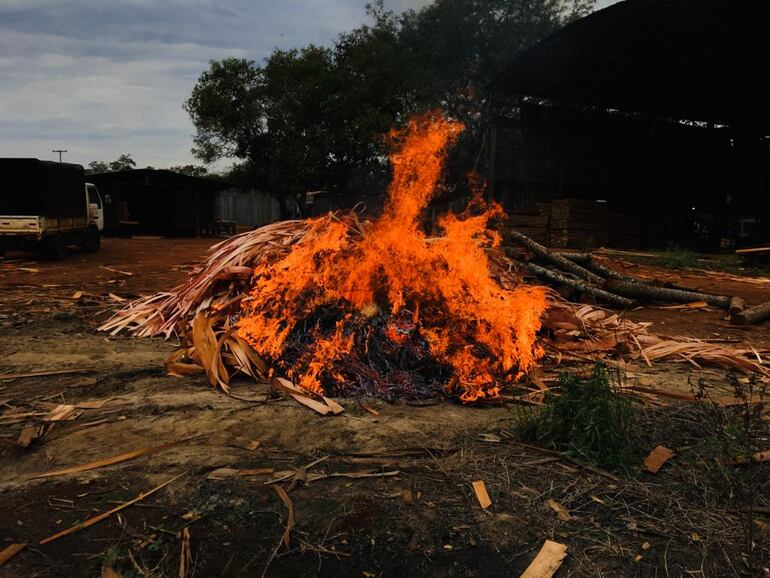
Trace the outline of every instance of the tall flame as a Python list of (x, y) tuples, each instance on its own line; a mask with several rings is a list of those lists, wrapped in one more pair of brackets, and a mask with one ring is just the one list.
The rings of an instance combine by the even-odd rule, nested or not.
[[(346, 220), (317, 219), (311, 222), (308, 234), (282, 259), (262, 263), (254, 269), (250, 295), (244, 302), (238, 332), (256, 351), (287, 371), (303, 388), (322, 393), (324, 384), (344, 389), (346, 364), (369, 354), (369, 340), (361, 320), (381, 315), (387, 319), (383, 334), (395, 352), (417, 339), (437, 362), (451, 368), (452, 377), (443, 384), (448, 393), (468, 402), (498, 395), (502, 386), (513, 382), (543, 354), (535, 339), (546, 304), (544, 288), (521, 285), (505, 290), (490, 276), (485, 247), (499, 245), (499, 235), (487, 228), (489, 220), (503, 213), (498, 205), (485, 206), (479, 196), (463, 215), (445, 214), (438, 222), (444, 235), (429, 239), (420, 226), (420, 215), (437, 191), (447, 150), (454, 143), (464, 127), (434, 112), (411, 120), (403, 130), (391, 132), (393, 174), (383, 215), (370, 226), (353, 231)], [(309, 336), (298, 354), (294, 337), (300, 331)]]

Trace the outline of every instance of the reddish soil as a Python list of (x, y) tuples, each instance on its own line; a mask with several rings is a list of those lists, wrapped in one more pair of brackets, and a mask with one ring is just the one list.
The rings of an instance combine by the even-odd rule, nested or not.
[[(704, 405), (661, 400), (657, 406), (636, 406), (638, 465), (611, 477), (518, 442), (516, 428), (533, 411), (527, 406), (464, 407), (449, 401), (426, 407), (347, 399), (338, 400), (347, 411), (336, 417), (321, 417), (288, 399), (253, 404), (217, 393), (199, 374), (182, 379), (166, 376), (162, 364), (174, 343), (107, 336), (94, 330), (121, 299), (169, 288), (206, 254), (209, 239), (106, 239), (99, 254), (71, 254), (64, 262), (46, 263), (26, 254), (10, 254), (0, 265), (0, 548), (24, 541), (29, 547), (0, 568), (1, 576), (92, 576), (109, 567), (126, 576), (178, 576), (183, 527), (190, 532), (190, 576), (405, 576), (481, 576), (518, 575), (528, 566), (546, 538), (567, 544), (570, 552), (557, 576), (703, 576), (752, 575), (768, 549), (770, 478), (770, 463), (754, 467), (756, 503), (754, 571), (745, 562), (744, 502), (714, 460), (712, 415)], [(770, 348), (768, 325), (740, 329), (729, 326), (719, 310), (678, 311), (647, 307), (628, 313), (633, 319), (655, 321), (655, 332), (710, 338), (734, 337), (761, 350)], [(770, 285), (697, 271), (676, 271), (619, 262), (625, 273), (675, 279), (716, 293), (741, 294), (751, 303), (770, 299)], [(288, 521), (287, 508), (268, 482), (275, 476), (268, 473), (239, 477), (211, 476), (216, 468), (290, 471), (325, 457), (308, 472), (372, 477), (332, 477), (287, 486), (297, 522), (285, 547), (281, 540)], [(685, 389), (698, 379), (714, 387), (724, 386), (728, 375), (722, 370), (699, 371), (687, 364), (658, 364), (633, 376), (647, 385)], [(16, 445), (23, 427), (39, 424), (54, 405), (106, 400), (101, 408), (85, 409), (74, 419), (57, 423), (25, 449)], [(91, 527), (41, 546), (39, 540), (112, 508), (180, 474), (184, 475), (157, 493)], [(131, 460), (78, 473), (39, 478), (35, 475), (178, 440), (186, 441)], [(642, 471), (641, 458), (659, 443), (678, 453), (656, 476)], [(481, 510), (470, 485), (483, 479), (493, 502), (489, 510)], [(2, 374), (75, 369), (83, 372), (3, 380)], [(233, 390), (244, 398), (265, 392), (262, 385), (239, 380)], [(570, 520), (561, 520), (545, 502), (552, 498), (569, 511)], [(360, 401), (380, 413), (376, 416), (362, 408)], [(258, 439), (256, 450), (241, 447)]]

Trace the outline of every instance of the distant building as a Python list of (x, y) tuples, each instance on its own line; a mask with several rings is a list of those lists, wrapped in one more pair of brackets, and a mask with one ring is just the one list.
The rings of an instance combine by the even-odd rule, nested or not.
[(229, 183), (215, 179), (190, 176), (166, 170), (150, 169), (134, 169), (88, 175), (87, 180), (96, 184), (105, 200), (105, 229), (112, 234), (156, 234), (172, 236), (195, 236), (209, 233), (218, 229), (218, 225), (225, 223), (256, 227), (278, 220), (280, 216), (278, 205), (275, 199), (263, 193), (232, 188)]
[[(523, 226), (538, 228), (556, 244), (587, 245), (605, 244), (632, 247), (672, 244), (708, 249), (770, 241), (770, 37), (765, 30), (770, 17), (770, 2), (703, 0), (625, 0), (572, 23), (519, 54), (493, 82), (495, 121), (489, 136), (489, 179), (493, 194)], [(554, 201), (561, 201), (554, 215)]]

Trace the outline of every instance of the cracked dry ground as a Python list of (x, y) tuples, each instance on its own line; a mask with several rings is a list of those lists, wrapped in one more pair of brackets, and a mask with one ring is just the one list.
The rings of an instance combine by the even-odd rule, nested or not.
[[(463, 407), (449, 401), (422, 407), (362, 400), (379, 415), (367, 411), (355, 400), (339, 400), (347, 410), (339, 416), (321, 417), (288, 399), (253, 404), (220, 394), (198, 374), (182, 379), (165, 376), (162, 361), (173, 349), (172, 343), (107, 336), (94, 331), (106, 308), (120, 305), (110, 293), (126, 299), (172, 286), (203, 256), (209, 243), (203, 240), (107, 239), (101, 252), (49, 264), (15, 253), (0, 265), (0, 374), (76, 369), (84, 372), (0, 380), (0, 550), (12, 543), (28, 542), (28, 547), (0, 568), (1, 576), (93, 576), (110, 567), (123, 576), (178, 576), (186, 527), (189, 534), (188, 576), (262, 576), (332, 575), (355, 576), (479, 576), (518, 575), (529, 565), (546, 538), (569, 545), (569, 553), (557, 576), (709, 576), (750, 575), (742, 559), (745, 549), (742, 504), (714, 460), (705, 405), (661, 398), (657, 404), (635, 404), (636, 434), (640, 449), (639, 466), (610, 477), (518, 442), (515, 432), (519, 420), (532, 410), (525, 406)], [(740, 338), (760, 349), (770, 348), (767, 327), (731, 328), (717, 311), (674, 311), (649, 308), (631, 313), (635, 318), (655, 321), (658, 331), (713, 338)], [(726, 372), (676, 364), (640, 367), (625, 379), (686, 394), (699, 379), (720, 396), (726, 396)], [(756, 467), (755, 555), (767, 558), (770, 503), (770, 463)], [(16, 444), (23, 427), (40, 422), (54, 405), (105, 400), (100, 408), (80, 410), (76, 418), (58, 423), (24, 449)], [(74, 474), (32, 478), (38, 474), (181, 440), (185, 441), (134, 459)], [(156, 493), (94, 525), (42, 546), (39, 541), (117, 506), (181, 474), (179, 478)], [(285, 545), (288, 507), (267, 481), (323, 458), (308, 470), (308, 482), (283, 483), (297, 521)], [(770, 298), (768, 286), (711, 275), (708, 289), (742, 293), (752, 303)], [(644, 454), (660, 443), (678, 453), (656, 476), (641, 470)], [(647, 274), (673, 275), (696, 286), (704, 277), (697, 272), (644, 269)], [(493, 504), (485, 511), (480, 508), (470, 483), (484, 480)], [(253, 397), (264, 388), (244, 380), (233, 387), (243, 397)], [(570, 513), (566, 521), (545, 503), (553, 499)], [(639, 273), (642, 267), (626, 264), (624, 272)], [(316, 478), (318, 473), (351, 475)], [(236, 477), (233, 470), (254, 470)]]

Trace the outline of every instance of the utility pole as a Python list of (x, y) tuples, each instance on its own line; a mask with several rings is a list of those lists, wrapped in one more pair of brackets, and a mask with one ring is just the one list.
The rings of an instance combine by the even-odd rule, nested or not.
[(58, 153), (59, 157), (59, 161), (61, 164), (62, 160), (62, 153), (66, 153), (69, 151), (66, 149), (55, 149), (51, 152)]

